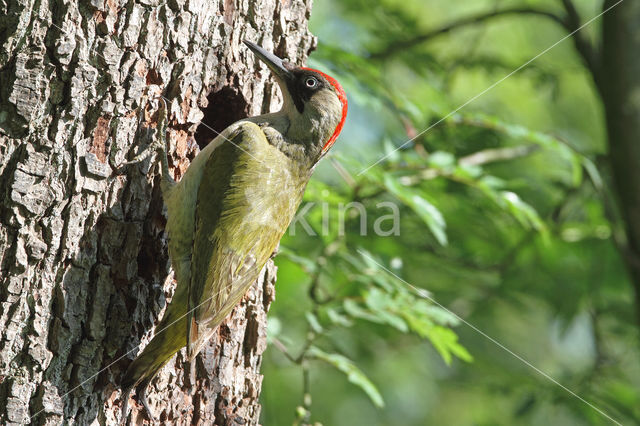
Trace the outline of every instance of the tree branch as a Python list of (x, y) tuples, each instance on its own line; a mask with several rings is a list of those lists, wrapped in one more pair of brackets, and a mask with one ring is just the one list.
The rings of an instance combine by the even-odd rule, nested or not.
[(385, 48), (377, 52), (373, 52), (370, 56), (371, 59), (380, 60), (396, 54), (401, 51), (409, 49), (415, 46), (456, 29), (467, 26), (475, 25), (494, 18), (506, 15), (532, 15), (546, 17), (557, 23), (569, 31), (569, 24), (568, 20), (549, 11), (525, 7), (518, 7), (501, 10), (496, 10), (461, 19), (437, 29), (432, 30), (408, 39), (392, 42)]
[(482, 150), (466, 156), (459, 159), (459, 163), (462, 165), (471, 166), (478, 166), (493, 162), (501, 161), (505, 161), (526, 156), (539, 150), (541, 146), (532, 144), (530, 145), (523, 145), (517, 146)]
[[(506, 161), (527, 156), (538, 151), (541, 148), (537, 145), (523, 145), (519, 146), (482, 150), (458, 159), (459, 165), (474, 166), (479, 166), (493, 162)], [(425, 168), (415, 175), (411, 176), (405, 176), (399, 179), (401, 183), (408, 186), (415, 185), (425, 180), (430, 180), (441, 176), (448, 177), (452, 176), (450, 172), (444, 170), (432, 168)]]
[(563, 6), (567, 14), (566, 21), (566, 29), (571, 33), (575, 32), (572, 37), (575, 48), (582, 58), (597, 84), (601, 74), (600, 67), (599, 54), (596, 50), (583, 35), (576, 31), (581, 27), (581, 19), (574, 5), (571, 0), (562, 0)]

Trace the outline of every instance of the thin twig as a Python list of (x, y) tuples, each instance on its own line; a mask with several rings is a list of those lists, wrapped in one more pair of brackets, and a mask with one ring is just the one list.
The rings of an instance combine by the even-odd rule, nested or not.
[[(592, 74), (595, 81), (599, 81), (601, 76), (601, 67), (599, 53), (588, 40), (580, 33), (576, 33), (573, 37), (574, 46), (584, 61), (586, 66)], [(562, 0), (563, 6), (567, 14), (566, 22), (568, 31), (573, 31), (581, 27), (581, 20), (576, 8), (571, 0)]]
[(295, 358), (291, 355), (286, 347), (278, 338), (272, 336), (271, 340), (276, 347), (283, 353), (288, 360), (294, 363), (297, 363), (296, 358)]
[[(458, 164), (466, 166), (478, 166), (495, 162), (511, 160), (527, 156), (541, 149), (538, 145), (523, 145), (521, 146), (482, 150), (464, 157), (459, 158)], [(449, 170), (433, 168), (424, 168), (418, 174), (411, 176), (405, 176), (399, 179), (403, 185), (410, 186), (415, 185), (423, 181), (430, 180), (440, 177), (446, 177), (466, 183), (466, 180), (458, 178)]]
[(491, 149), (482, 150), (466, 156), (459, 159), (458, 163), (467, 166), (477, 166), (500, 161), (506, 161), (527, 156), (541, 149), (539, 145), (530, 144), (532, 145), (520, 145), (520, 146)]
[(501, 10), (496, 10), (461, 19), (438, 28), (408, 39), (392, 42), (383, 49), (370, 55), (370, 58), (380, 60), (396, 54), (401, 51), (409, 49), (415, 46), (456, 29), (467, 26), (478, 24), (494, 18), (506, 15), (532, 15), (545, 17), (550, 19), (570, 31), (567, 20), (563, 17), (559, 16), (552, 12), (543, 10), (525, 7), (514, 8)]

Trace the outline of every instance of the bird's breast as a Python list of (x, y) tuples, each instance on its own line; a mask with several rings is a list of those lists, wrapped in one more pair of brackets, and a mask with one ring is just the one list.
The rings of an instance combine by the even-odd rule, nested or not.
[(272, 145), (257, 140), (253, 148), (240, 156), (229, 189), (224, 198), (220, 229), (221, 233), (231, 233), (229, 243), (235, 247), (237, 241), (244, 242), (248, 237), (260, 240), (264, 237), (279, 240), (293, 218), (302, 198), (308, 178), (294, 161)]

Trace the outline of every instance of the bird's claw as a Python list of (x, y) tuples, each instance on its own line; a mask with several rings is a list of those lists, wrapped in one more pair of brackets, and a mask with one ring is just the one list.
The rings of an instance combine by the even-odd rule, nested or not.
[(129, 393), (130, 395), (131, 388), (127, 388), (129, 389), (123, 389), (122, 394), (122, 402), (120, 425), (125, 425), (126, 423), (128, 412), (128, 407)]
[(142, 405), (144, 409), (145, 413), (147, 417), (151, 422), (155, 423), (157, 420), (152, 411), (149, 405), (147, 398), (146, 392), (149, 382), (150, 381), (146, 380), (137, 387), (136, 391), (137, 399)]
[(143, 406), (145, 411), (146, 415), (150, 421), (155, 422), (157, 421), (148, 403), (148, 401), (145, 394), (144, 391), (142, 395), (140, 395), (139, 399)]

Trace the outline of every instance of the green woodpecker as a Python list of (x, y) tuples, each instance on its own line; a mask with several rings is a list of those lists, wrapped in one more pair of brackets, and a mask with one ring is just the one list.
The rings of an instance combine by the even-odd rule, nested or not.
[(347, 100), (343, 89), (335, 79), (317, 70), (293, 66), (253, 43), (244, 41), (250, 50), (269, 67), (280, 87), (284, 102), (280, 111), (241, 120), (231, 125), (206, 146), (195, 158), (180, 181), (176, 184), (169, 176), (164, 139), (166, 120), (166, 106), (161, 109), (160, 138), (156, 143), (161, 152), (163, 180), (161, 189), (168, 212), (167, 230), (169, 251), (177, 282), (175, 293), (151, 341), (129, 366), (122, 379), (124, 418), (129, 391), (135, 387), (147, 413), (151, 417), (145, 394), (146, 387), (161, 367), (186, 344), (189, 361), (194, 358), (219, 325), (242, 298), (276, 248), (301, 202), (305, 188), (317, 163), (333, 145), (343, 126), (347, 112)]

